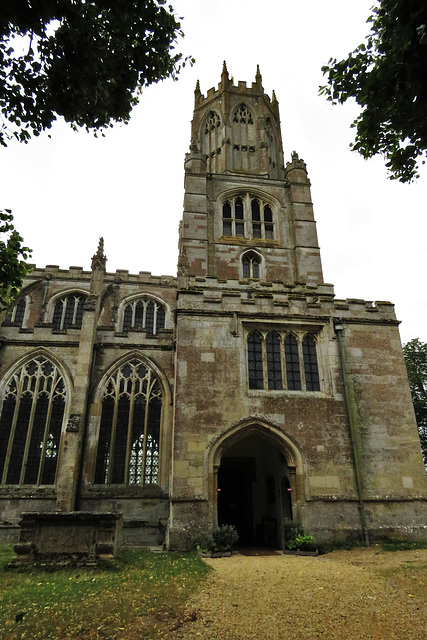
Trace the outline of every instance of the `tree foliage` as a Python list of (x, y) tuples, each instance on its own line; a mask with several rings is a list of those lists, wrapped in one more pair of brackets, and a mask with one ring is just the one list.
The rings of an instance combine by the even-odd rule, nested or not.
[(27, 247), (22, 246), (23, 239), (15, 229), (12, 223), (13, 217), (10, 210), (0, 210), (0, 312), (10, 306), (14, 298), (18, 295), (23, 279), (30, 270), (29, 265), (25, 262), (31, 255), (31, 250)]
[(423, 343), (418, 339), (413, 339), (406, 344), (403, 348), (408, 375), (411, 393), (414, 406), (425, 466), (427, 466), (427, 343)]
[(175, 78), (187, 60), (174, 51), (174, 43), (182, 33), (179, 22), (171, 6), (165, 8), (163, 0), (3, 0), (0, 12), (0, 111), (3, 117), (3, 126), (0, 132), (0, 143), (5, 146), (12, 136), (23, 142), (49, 128), (60, 115), (75, 128), (79, 125), (95, 132), (101, 131), (117, 122), (127, 122), (143, 88), (169, 76)]
[(367, 159), (377, 154), (384, 154), (390, 178), (405, 182), (409, 182), (418, 176), (418, 158), (426, 156), (427, 144), (427, 86), (426, 79), (427, 57), (427, 3), (423, 0), (377, 0), (377, 5), (373, 7), (367, 22), (371, 24), (371, 34), (347, 58), (340, 61), (332, 58), (322, 69), (328, 83), (320, 88), (320, 93), (334, 104), (345, 102), (352, 97), (363, 109), (352, 125), (356, 130), (355, 141), (351, 147)]

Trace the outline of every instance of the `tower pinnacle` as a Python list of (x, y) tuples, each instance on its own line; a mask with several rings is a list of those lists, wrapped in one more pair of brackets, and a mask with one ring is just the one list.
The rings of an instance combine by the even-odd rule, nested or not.
[(105, 270), (106, 262), (107, 259), (104, 253), (104, 240), (102, 236), (99, 241), (97, 252), (93, 255), (91, 265), (91, 270), (100, 269)]

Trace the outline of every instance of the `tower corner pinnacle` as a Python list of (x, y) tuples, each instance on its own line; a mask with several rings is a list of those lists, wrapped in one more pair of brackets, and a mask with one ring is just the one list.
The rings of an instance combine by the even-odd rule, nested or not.
[(91, 266), (92, 271), (97, 270), (104, 270), (105, 272), (107, 258), (104, 252), (104, 240), (102, 236), (99, 241), (97, 252), (93, 255), (92, 259)]

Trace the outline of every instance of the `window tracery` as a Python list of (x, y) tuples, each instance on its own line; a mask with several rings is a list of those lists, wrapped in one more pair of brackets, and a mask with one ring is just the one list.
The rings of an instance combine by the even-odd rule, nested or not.
[(10, 379), (7, 385), (0, 418), (0, 480), (2, 484), (25, 485), (52, 485), (55, 481), (60, 439), (66, 400), (66, 392), (63, 378), (56, 366), (44, 356), (38, 356), (20, 368)]
[(147, 335), (156, 335), (160, 330), (165, 328), (165, 307), (160, 303), (150, 298), (139, 298), (127, 303), (124, 307), (123, 314), (122, 331), (125, 332), (131, 329), (145, 329)]
[(291, 333), (271, 331), (264, 334), (258, 331), (253, 331), (248, 334), (247, 343), (248, 365), (249, 389), (264, 389), (266, 380), (268, 390), (311, 391), (320, 391), (320, 386), (316, 342), (314, 336), (308, 334), (297, 336)]
[(103, 390), (101, 420), (94, 483), (99, 484), (149, 484), (158, 482), (162, 401), (162, 391), (158, 380), (153, 371), (140, 360), (134, 359), (120, 367), (107, 381)]
[(220, 126), (221, 122), (219, 115), (215, 112), (211, 110), (206, 121), (205, 126), (205, 134), (208, 134), (216, 128)]
[(53, 329), (58, 330), (73, 328), (81, 329), (85, 303), (87, 297), (85, 294), (77, 293), (73, 293), (56, 300), (53, 313)]
[(253, 124), (253, 120), (252, 115), (248, 108), (244, 105), (242, 103), (235, 112), (233, 118), (233, 122), (237, 123), (246, 124)]

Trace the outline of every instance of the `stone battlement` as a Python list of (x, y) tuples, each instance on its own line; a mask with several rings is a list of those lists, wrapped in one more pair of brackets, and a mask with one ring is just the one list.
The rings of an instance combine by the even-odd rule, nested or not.
[[(31, 264), (32, 270), (25, 279), (24, 286), (26, 286), (35, 280), (41, 279), (70, 280), (85, 280), (90, 281), (92, 271), (86, 270), (79, 266), (71, 266), (67, 269), (63, 269), (56, 265), (47, 265), (43, 268), (37, 267)], [(168, 275), (153, 275), (148, 271), (141, 271), (137, 274), (133, 274), (124, 269), (118, 269), (114, 272), (106, 272), (104, 276), (104, 281), (108, 283), (111, 282), (129, 283), (133, 284), (140, 283), (172, 286), (176, 285), (177, 280), (176, 277)]]

